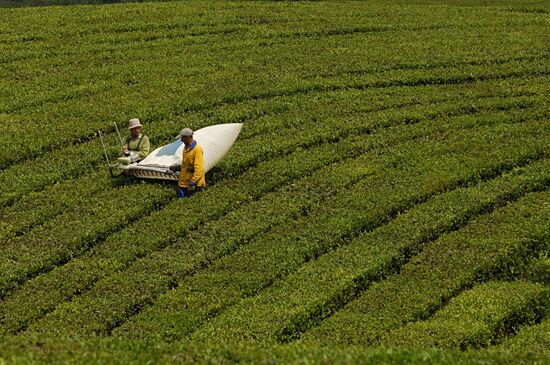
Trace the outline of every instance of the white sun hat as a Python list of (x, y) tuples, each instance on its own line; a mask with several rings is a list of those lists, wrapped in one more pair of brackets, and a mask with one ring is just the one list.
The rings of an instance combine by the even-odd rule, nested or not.
[(129, 120), (129, 125), (128, 129), (132, 129), (138, 127), (142, 127), (142, 126), (139, 119), (135, 118)]

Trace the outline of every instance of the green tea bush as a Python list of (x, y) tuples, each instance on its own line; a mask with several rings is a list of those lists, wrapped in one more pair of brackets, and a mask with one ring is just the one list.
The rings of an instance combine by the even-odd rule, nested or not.
[[(305, 148), (320, 142), (328, 137), (333, 139), (346, 136), (373, 127), (383, 127), (396, 121), (420, 118), (432, 118), (455, 114), (467, 111), (474, 113), (479, 110), (495, 108), (512, 108), (522, 106), (513, 102), (514, 98), (503, 101), (500, 96), (493, 98), (483, 98), (477, 101), (467, 100), (457, 105), (453, 96), (442, 98), (441, 105), (427, 99), (425, 104), (416, 102), (396, 110), (381, 106), (379, 111), (369, 109), (354, 111), (353, 120), (343, 123), (337, 112), (349, 115), (349, 111), (338, 108), (336, 113), (327, 112), (327, 121), (318, 124), (318, 116), (309, 123), (296, 123), (292, 128), (288, 128), (288, 123), (281, 125), (281, 121), (289, 120), (282, 114), (268, 133), (259, 133), (251, 143), (237, 144), (231, 164), (222, 163), (221, 167), (226, 175), (233, 175), (254, 164), (273, 157), (278, 154), (286, 154), (299, 147)], [(0, 172), (0, 182), (6, 187), (0, 199), (0, 206), (12, 204), (26, 194), (63, 180), (75, 177), (101, 166), (100, 148), (99, 141), (95, 140), (50, 153), (45, 157), (11, 167)], [(167, 142), (174, 136), (169, 131), (178, 129), (182, 122), (161, 122), (155, 127), (157, 137)], [(536, 98), (518, 96), (518, 102), (525, 99), (526, 107), (532, 102), (538, 105)], [(112, 158), (116, 149), (111, 148)], [(370, 123), (364, 122), (366, 117)], [(279, 128), (283, 126), (283, 134)], [(310, 123), (315, 126), (313, 130)]]
[[(380, 123), (383, 125), (387, 123), (389, 124), (387, 125), (391, 125), (396, 123), (391, 118), (389, 121)], [(362, 127), (366, 129), (365, 131), (367, 132), (371, 130), (367, 127)], [(340, 131), (340, 136), (345, 136), (344, 132)], [(353, 128), (353, 123), (352, 125), (348, 125), (348, 128)], [(402, 123), (403, 121), (397, 119), (397, 123), (401, 122)], [(406, 123), (407, 123), (407, 119), (405, 119), (404, 122)], [(37, 269), (35, 269), (31, 271), (37, 271)], [(44, 259), (40, 259), (41, 263), (43, 260)], [(21, 240), (25, 239), (27, 238), (21, 238)], [(59, 218), (62, 219), (64, 219), (64, 217)], [(47, 227), (43, 229), (48, 229)], [(331, 139), (329, 139), (330, 142)], [(375, 128), (374, 126), (373, 128)], [(328, 137), (330, 138), (332, 137)], [(57, 260), (56, 261), (57, 263)]]
[[(5, 11), (4, 48), (10, 47), (3, 60), (9, 66), (0, 88), (7, 96), (0, 110), (21, 122), (0, 140), (4, 147), (0, 155), (0, 167), (4, 168), (32, 157), (37, 157), (65, 146), (89, 140), (97, 129), (112, 128), (112, 121), (124, 122), (135, 113), (149, 121), (170, 120), (191, 111), (206, 110), (218, 105), (299, 93), (347, 88), (383, 88), (393, 85), (445, 85), (485, 80), (548, 75), (543, 61), (548, 54), (543, 47), (544, 33), (539, 20), (511, 19), (503, 14), (491, 13), (491, 20), (483, 28), (483, 43), (471, 36), (481, 28), (470, 28), (477, 22), (451, 21), (431, 13), (431, 20), (439, 19), (440, 25), (423, 25), (398, 7), (391, 7), (392, 11), (402, 14), (402, 23), (388, 27), (387, 22), (393, 18), (377, 14), (380, 19), (350, 26), (348, 22), (362, 22), (358, 14), (370, 14), (366, 9), (357, 8), (352, 16), (336, 17), (323, 26), (314, 21), (306, 8), (294, 8), (301, 22), (290, 23), (274, 10), (268, 10), (268, 27), (262, 22), (242, 23), (243, 19), (257, 16), (250, 10), (233, 8), (224, 10), (202, 4), (155, 4), (154, 12), (147, 11), (152, 5), (133, 5), (141, 10), (137, 17), (129, 6), (107, 7), (90, 13), (56, 9), (34, 9), (42, 21), (29, 26), (26, 12)], [(418, 32), (425, 32), (427, 37), (434, 37), (447, 49), (433, 62), (428, 62), (418, 54), (433, 51), (433, 45), (414, 38)], [(533, 31), (529, 39), (510, 41), (502, 48), (502, 23), (509, 29), (524, 30), (528, 25)], [(37, 118), (55, 124), (55, 128), (43, 130), (41, 137), (30, 140), (26, 138)], [(208, 20), (194, 16), (202, 7), (209, 10)], [(259, 61), (263, 66), (253, 62), (242, 65), (243, 54)], [(343, 36), (351, 49), (338, 54)], [(529, 54), (518, 53), (526, 43), (532, 47)], [(64, 15), (63, 27), (55, 21), (57, 12)], [(492, 49), (491, 57), (480, 57), (476, 52), (486, 51)], [(65, 42), (58, 41), (59, 31), (50, 31), (60, 27)], [(331, 8), (334, 13), (346, 13), (347, 9)], [(127, 22), (120, 24), (116, 15), (127, 18)], [(377, 37), (378, 47), (372, 47), (373, 37)], [(454, 8), (444, 10), (458, 16)], [(390, 47), (398, 41), (403, 48)], [(238, 84), (227, 80), (238, 79)], [(20, 83), (21, 79), (33, 82)], [(91, 64), (96, 67), (82, 67)]]

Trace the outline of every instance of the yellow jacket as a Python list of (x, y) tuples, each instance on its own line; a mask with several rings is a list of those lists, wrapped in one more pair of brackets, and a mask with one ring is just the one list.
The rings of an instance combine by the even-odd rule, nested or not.
[(204, 187), (206, 183), (204, 170), (203, 153), (202, 147), (198, 145), (195, 140), (190, 146), (184, 148), (180, 175), (178, 185), (183, 188), (188, 188), (190, 181), (194, 182), (197, 187)]

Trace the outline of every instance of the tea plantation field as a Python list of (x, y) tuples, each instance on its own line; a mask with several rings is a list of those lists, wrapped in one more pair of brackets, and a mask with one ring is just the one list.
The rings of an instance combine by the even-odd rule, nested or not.
[[(550, 6), (548, 1), (377, 1), (364, 2), (154, 2), (0, 9), (0, 364), (59, 363), (251, 363), (550, 364)], [(228, 155), (207, 175), (208, 189), (190, 199), (176, 200), (175, 184), (111, 179), (103, 160), (97, 130), (103, 130), (113, 159), (118, 151), (113, 121), (123, 125), (136, 116), (155, 147), (171, 142), (182, 127), (198, 128), (221, 123), (244, 123), (242, 133)]]

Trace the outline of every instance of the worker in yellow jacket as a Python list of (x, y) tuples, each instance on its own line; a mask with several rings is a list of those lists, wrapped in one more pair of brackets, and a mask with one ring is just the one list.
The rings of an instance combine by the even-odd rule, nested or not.
[(181, 166), (171, 166), (170, 169), (174, 171), (181, 170), (178, 183), (178, 190), (177, 194), (178, 198), (189, 197), (195, 193), (204, 189), (206, 184), (204, 169), (203, 151), (201, 146), (193, 139), (193, 131), (189, 128), (184, 128), (177, 137), (184, 143), (185, 147), (183, 153), (182, 162)]

